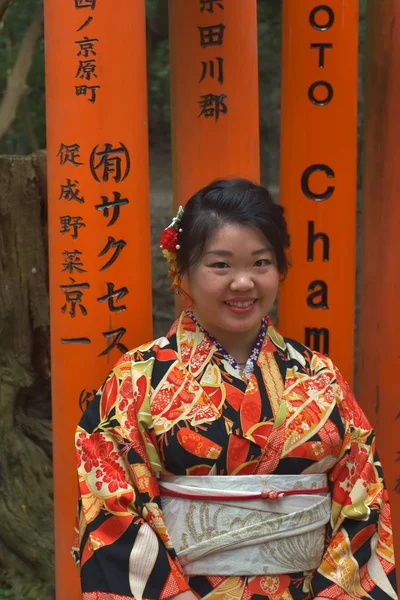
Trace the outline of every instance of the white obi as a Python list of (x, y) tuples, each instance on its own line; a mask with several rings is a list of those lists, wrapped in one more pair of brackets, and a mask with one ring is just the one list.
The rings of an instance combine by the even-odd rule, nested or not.
[[(163, 477), (159, 480), (162, 506), (165, 522), (179, 561), (187, 575), (274, 575), (315, 569), (321, 564), (325, 543), (325, 529), (331, 515), (331, 499), (329, 493), (317, 491), (327, 487), (327, 475), (315, 475), (188, 476)], [(283, 491), (299, 490), (300, 494), (289, 495), (273, 500), (266, 499), (271, 491)], [(212, 499), (193, 499), (166, 496), (165, 492), (203, 496), (212, 496)], [(308, 493), (315, 488), (316, 493)], [(227, 496), (236, 497), (230, 500)]]

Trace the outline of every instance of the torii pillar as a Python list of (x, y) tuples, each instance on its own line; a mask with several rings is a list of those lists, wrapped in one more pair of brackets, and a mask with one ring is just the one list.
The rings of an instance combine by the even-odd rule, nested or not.
[(400, 92), (400, 3), (396, 0), (370, 0), (368, 6), (368, 22), (366, 74), (365, 149), (362, 216), (363, 220), (360, 303), (359, 369), (359, 394), (360, 402), (377, 434), (377, 442), (388, 488), (393, 518), (395, 549), (400, 553), (400, 394), (398, 380), (400, 369), (400, 318), (399, 314), (400, 294), (400, 204), (399, 200), (400, 178), (400, 119), (399, 114)]
[(259, 182), (260, 174), (257, 38), (257, 0), (169, 0), (170, 33), (172, 138), (173, 150), (174, 200), (175, 206), (184, 205), (193, 193), (217, 177), (240, 176)]
[(104, 2), (92, 0), (45, 1), (47, 134), (48, 167), (52, 385), (55, 501), (56, 583), (58, 600), (78, 600), (81, 596), (77, 570), (71, 558), (77, 491), (74, 444), (74, 431), (83, 410), (123, 352), (151, 338), (152, 330), (147, 116), (145, 14), (145, 0)]
[(280, 200), (285, 209), (292, 242), (290, 259), (292, 267), (279, 295), (279, 327), (283, 334), (299, 340), (314, 349), (331, 356), (350, 384), (353, 380), (354, 351), (357, 158), (358, 19), (359, 15), (358, 2), (353, 0), (283, 0), (283, 29)]

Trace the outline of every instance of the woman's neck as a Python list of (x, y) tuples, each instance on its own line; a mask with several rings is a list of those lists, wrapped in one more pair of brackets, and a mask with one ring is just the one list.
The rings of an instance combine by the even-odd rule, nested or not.
[(198, 318), (195, 312), (193, 314), (200, 325), (219, 342), (226, 352), (228, 352), (235, 360), (238, 364), (243, 366), (247, 361), (255, 345), (260, 330), (261, 324), (257, 329), (241, 332), (231, 332), (215, 327), (209, 327)]

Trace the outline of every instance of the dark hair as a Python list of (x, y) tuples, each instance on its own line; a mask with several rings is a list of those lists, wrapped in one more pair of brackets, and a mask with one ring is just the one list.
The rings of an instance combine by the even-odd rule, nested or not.
[(276, 258), (278, 271), (281, 275), (286, 276), (289, 264), (286, 254), (286, 250), (290, 244), (286, 221), (283, 215), (284, 209), (275, 203), (267, 189), (246, 179), (235, 178), (216, 180), (203, 188), (191, 197), (186, 206), (182, 220), (179, 226), (181, 230), (178, 235), (178, 241), (180, 248), (177, 252), (177, 264), (179, 273), (183, 275), (187, 270), (201, 259), (207, 242), (217, 229), (224, 225), (230, 224), (256, 227), (261, 231), (271, 244)]

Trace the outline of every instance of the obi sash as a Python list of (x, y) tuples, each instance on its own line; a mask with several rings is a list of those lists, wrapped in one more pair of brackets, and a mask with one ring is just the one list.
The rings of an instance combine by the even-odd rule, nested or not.
[(320, 565), (325, 545), (325, 529), (331, 515), (331, 500), (326, 475), (306, 475), (194, 476), (161, 477), (159, 481), (161, 493), (161, 503), (167, 529), (175, 548), (179, 561), (186, 575), (275, 575), (315, 569)]

